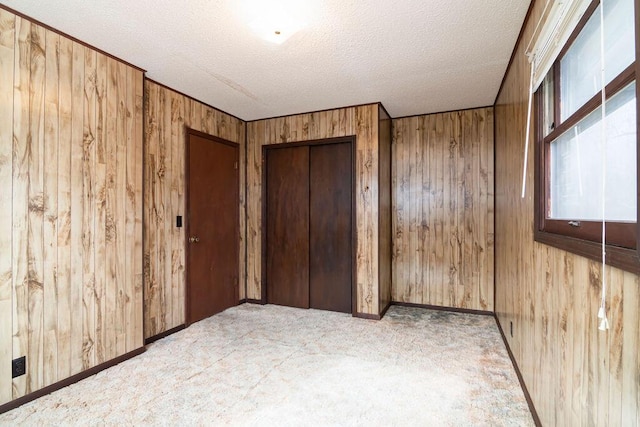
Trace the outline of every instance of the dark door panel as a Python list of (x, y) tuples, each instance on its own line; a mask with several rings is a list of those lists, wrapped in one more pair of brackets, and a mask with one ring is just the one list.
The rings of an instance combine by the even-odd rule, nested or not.
[(309, 147), (299, 147), (271, 149), (266, 151), (267, 160), (266, 169), (266, 218), (262, 219), (266, 229), (266, 283), (268, 303), (304, 308), (309, 308)]
[(228, 143), (194, 133), (188, 133), (188, 162), (187, 251), (188, 255), (187, 272), (187, 323), (193, 323), (238, 304), (239, 238), (239, 178), (237, 165), (239, 149), (236, 144)]
[(310, 221), (309, 246), (310, 307), (313, 308), (351, 313), (352, 309), (352, 180), (351, 144), (347, 143), (310, 146)]

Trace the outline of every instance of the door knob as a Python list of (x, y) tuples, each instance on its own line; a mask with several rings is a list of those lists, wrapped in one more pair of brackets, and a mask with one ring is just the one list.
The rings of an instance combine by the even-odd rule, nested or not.
[(195, 243), (199, 242), (199, 238), (195, 236), (191, 237), (189, 239), (190, 244), (191, 243)]

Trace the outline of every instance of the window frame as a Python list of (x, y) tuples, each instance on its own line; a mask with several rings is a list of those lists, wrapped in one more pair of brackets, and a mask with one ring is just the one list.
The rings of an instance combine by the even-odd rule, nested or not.
[[(601, 106), (601, 92), (596, 94), (563, 122), (561, 122), (560, 99), (560, 62), (599, 5), (601, 0), (593, 0), (553, 64), (554, 106), (553, 129), (544, 137), (544, 119), (543, 84), (534, 94), (534, 132), (535, 142), (534, 175), (534, 240), (573, 253), (595, 260), (601, 261), (602, 257), (601, 233), (603, 224), (599, 221), (580, 221), (580, 227), (569, 225), (569, 220), (555, 220), (547, 218), (548, 197), (549, 191), (550, 158), (549, 151), (552, 142), (595, 110)], [(634, 223), (607, 222), (606, 263), (623, 270), (640, 274), (640, 227), (638, 220)], [(637, 211), (640, 216), (640, 148), (637, 143), (640, 139), (640, 85), (637, 79), (640, 74), (640, 68), (638, 59), (640, 51), (640, 5), (634, 0), (635, 46), (635, 61), (606, 86), (607, 101), (632, 82), (636, 80), (636, 155)]]

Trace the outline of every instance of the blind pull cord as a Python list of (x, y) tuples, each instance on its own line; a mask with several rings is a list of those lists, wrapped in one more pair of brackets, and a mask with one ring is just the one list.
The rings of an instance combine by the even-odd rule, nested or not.
[(530, 139), (531, 117), (532, 112), (533, 90), (534, 79), (535, 63), (535, 58), (534, 56), (531, 62), (531, 67), (528, 106), (526, 132), (525, 138), (524, 159), (523, 164), (522, 185), (522, 189), (521, 198), (524, 199), (526, 191), (526, 180), (528, 157)]
[(601, 76), (601, 121), (602, 175), (602, 237), (601, 241), (602, 257), (602, 262), (601, 281), (602, 291), (600, 307), (598, 311), (598, 317), (600, 320), (599, 331), (605, 331), (609, 329), (609, 325), (606, 310), (606, 294), (607, 290), (606, 271), (606, 204), (605, 200), (606, 196), (606, 153), (607, 155), (606, 144), (607, 135), (606, 128), (606, 109), (605, 66), (604, 19), (604, 0), (600, 1), (600, 23), (601, 27), (600, 36)]

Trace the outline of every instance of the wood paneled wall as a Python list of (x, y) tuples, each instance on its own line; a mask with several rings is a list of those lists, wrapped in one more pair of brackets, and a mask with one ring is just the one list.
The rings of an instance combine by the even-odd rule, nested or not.
[[(524, 52), (544, 7), (544, 0), (534, 0), (534, 5), (495, 106), (496, 136), (496, 312), (543, 425), (640, 425), (640, 359), (638, 351), (640, 343), (640, 284), (637, 275), (606, 267), (609, 290), (607, 300), (610, 328), (607, 332), (599, 332), (597, 314), (600, 297), (601, 264), (533, 241), (533, 186), (534, 148), (532, 143), (527, 166), (528, 183), (525, 199), (520, 198), (530, 68)], [(513, 337), (509, 331), (513, 323)]]
[[(145, 203), (144, 216), (145, 332), (145, 338), (152, 337), (185, 323), (185, 228), (176, 228), (176, 216), (182, 215), (186, 225), (185, 172), (185, 154), (186, 128), (190, 128), (240, 144), (240, 165), (245, 163), (245, 122), (149, 80), (145, 80), (145, 112), (144, 199)], [(239, 299), (245, 299), (245, 260), (244, 241), (245, 219), (245, 171), (240, 167), (240, 252)]]
[(381, 261), (379, 255), (379, 163), (378, 104), (365, 105), (256, 121), (247, 123), (247, 298), (255, 300), (261, 299), (261, 266), (262, 186), (262, 146), (268, 144), (305, 141), (355, 135), (356, 139), (356, 205), (357, 263), (356, 267), (357, 295), (357, 312), (376, 316), (380, 314), (379, 299), (379, 270)]
[(393, 301), (478, 310), (493, 311), (494, 236), (493, 151), (493, 107), (412, 117), (393, 120), (393, 158), (392, 181), (394, 214), (393, 219)]
[[(142, 72), (0, 8), (0, 275), (0, 404), (6, 403), (143, 346), (142, 313), (142, 113), (143, 79)], [(27, 374), (11, 380), (11, 360), (26, 355)]]
[(380, 183), (379, 192), (379, 310), (383, 313), (391, 303), (392, 283), (392, 188), (391, 190), (392, 149), (391, 145), (392, 139), (392, 120), (383, 107), (379, 104), (379, 179)]

